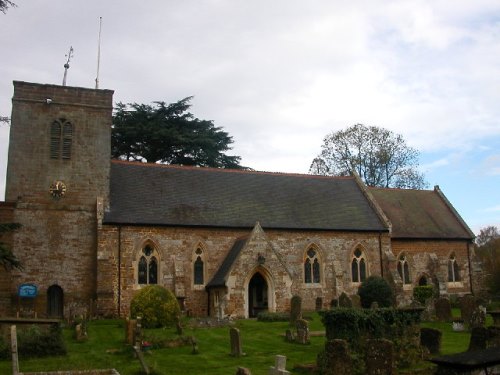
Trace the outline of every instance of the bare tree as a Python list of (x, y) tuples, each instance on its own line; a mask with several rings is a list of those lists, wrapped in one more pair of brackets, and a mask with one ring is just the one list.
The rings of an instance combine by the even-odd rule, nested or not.
[(0, 11), (5, 14), (8, 8), (11, 7), (16, 7), (16, 4), (9, 0), (0, 0)]

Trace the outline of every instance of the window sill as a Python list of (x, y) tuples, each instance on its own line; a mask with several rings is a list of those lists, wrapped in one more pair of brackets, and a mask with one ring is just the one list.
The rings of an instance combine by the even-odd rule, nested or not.
[(463, 282), (459, 281), (461, 282), (448, 282), (447, 284), (448, 288), (463, 288)]
[(403, 284), (403, 290), (408, 291), (413, 289), (413, 285), (411, 284)]

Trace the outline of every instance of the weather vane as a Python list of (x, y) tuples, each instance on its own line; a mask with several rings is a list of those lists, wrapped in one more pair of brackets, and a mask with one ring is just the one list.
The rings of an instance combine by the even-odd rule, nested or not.
[(66, 84), (67, 72), (70, 66), (69, 64), (70, 60), (73, 56), (73, 47), (71, 46), (67, 55), (65, 55), (67, 58), (67, 60), (63, 67), (65, 68), (64, 75), (62, 85), (65, 86), (66, 86)]

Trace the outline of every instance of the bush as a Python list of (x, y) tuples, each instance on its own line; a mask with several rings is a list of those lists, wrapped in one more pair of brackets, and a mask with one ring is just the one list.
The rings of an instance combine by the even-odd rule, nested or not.
[(393, 302), (393, 292), (390, 286), (386, 280), (381, 277), (375, 276), (370, 276), (364, 281), (359, 288), (358, 293), (360, 297), (362, 307), (369, 308), (373, 302), (377, 302), (380, 307), (388, 307), (392, 306)]
[[(47, 330), (42, 330), (37, 326), (34, 325), (26, 329), (18, 330), (18, 351), (19, 355), (25, 358), (50, 356), (66, 354), (66, 349), (63, 338), (61, 328), (58, 326), (53, 326)], [(5, 359), (10, 357), (10, 340), (6, 340), (0, 337), (0, 358)]]
[(413, 295), (414, 299), (423, 305), (425, 305), (425, 304), (428, 299), (433, 297), (434, 293), (434, 287), (431, 285), (424, 285), (422, 286), (415, 286), (413, 290)]
[(261, 312), (257, 315), (257, 319), (258, 321), (267, 322), (289, 322), (290, 320), (290, 314), (285, 312)]
[(173, 326), (178, 320), (180, 313), (180, 308), (176, 298), (172, 292), (158, 285), (148, 285), (135, 294), (131, 302), (130, 309), (130, 316), (134, 319), (139, 316), (142, 318), (142, 326), (146, 328), (155, 328), (169, 326)]

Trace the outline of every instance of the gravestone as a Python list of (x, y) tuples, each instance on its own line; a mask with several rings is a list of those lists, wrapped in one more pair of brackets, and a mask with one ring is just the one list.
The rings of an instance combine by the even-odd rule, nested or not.
[(496, 326), (489, 326), (488, 328), (487, 326), (488, 334), (488, 347), (499, 347), (500, 349), (500, 327)]
[(302, 318), (302, 300), (300, 296), (296, 295), (291, 298), (290, 323), (290, 326), (294, 326), (297, 320)]
[(425, 308), (421, 316), (422, 320), (426, 321), (430, 321), (434, 319), (435, 315), (435, 299), (431, 297), (432, 298), (428, 298), (425, 302)]
[(420, 345), (428, 349), (429, 353), (434, 355), (439, 353), (441, 346), (442, 332), (436, 329), (430, 328), (420, 328)]
[(178, 335), (181, 336), (183, 335), (183, 327), (180, 320), (178, 319), (176, 323), (176, 330)]
[(302, 344), (308, 344), (310, 343), (309, 336), (309, 331), (308, 322), (304, 319), (300, 319), (296, 321), (296, 328), (297, 332), (296, 337), (296, 342)]
[(252, 375), (250, 370), (248, 368), (242, 367), (238, 367), (236, 374), (237, 375)]
[(315, 310), (318, 311), (322, 310), (323, 306), (323, 299), (321, 297), (317, 297), (315, 303)]
[(125, 327), (125, 342), (130, 345), (133, 345), (135, 341), (134, 339), (134, 335), (137, 323), (136, 320), (127, 318), (126, 320)]
[(483, 327), (485, 326), (486, 318), (486, 310), (481, 306), (477, 306), (474, 310), (471, 315), (469, 322), (469, 328), (472, 329), (476, 327)]
[(292, 330), (288, 329), (286, 331), (285, 337), (287, 342), (294, 342), (295, 340), (294, 334), (293, 334)]
[(393, 375), (393, 344), (391, 341), (384, 339), (371, 339), (367, 341), (365, 363), (365, 374), (370, 375), (380, 375), (384, 374), (389, 375)]
[(231, 327), (229, 332), (230, 332), (231, 355), (237, 357), (244, 355), (242, 351), (240, 332), (238, 328)]
[(467, 351), (472, 351), (486, 349), (489, 337), (489, 333), (487, 328), (483, 327), (475, 327), (471, 330), (471, 334), (469, 346)]
[(448, 298), (442, 297), (437, 299), (435, 303), (435, 307), (436, 317), (438, 321), (447, 322), (451, 320), (452, 316), (450, 300)]
[(275, 366), (271, 366), (269, 370), (269, 375), (286, 375), (290, 374), (290, 372), (286, 370), (286, 356), (280, 355), (276, 355), (275, 360)]
[(81, 323), (75, 326), (75, 337), (76, 341), (85, 341), (87, 338), (87, 333), (85, 330), (85, 329)]
[(325, 345), (326, 367), (324, 370), (324, 375), (332, 375), (343, 374), (348, 375), (352, 374), (352, 360), (349, 351), (347, 342), (345, 340), (337, 339), (326, 341)]
[(339, 298), (338, 303), (339, 307), (342, 307), (349, 308), (353, 307), (352, 302), (348, 295), (346, 293), (342, 292)]
[(355, 294), (350, 296), (351, 302), (353, 308), (361, 308), (361, 300), (359, 295), (357, 294)]
[(462, 320), (467, 324), (465, 325), (470, 325), (471, 318), (473, 313), (476, 308), (476, 304), (475, 297), (471, 295), (466, 295), (461, 298), (459, 302)]

